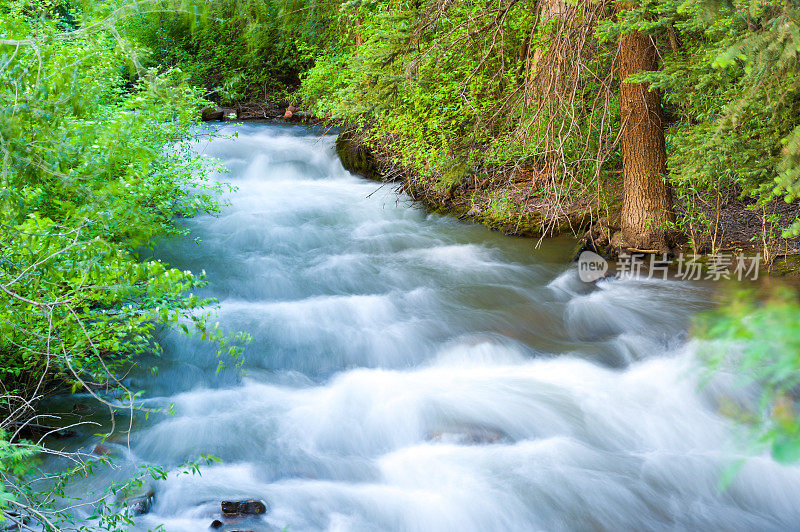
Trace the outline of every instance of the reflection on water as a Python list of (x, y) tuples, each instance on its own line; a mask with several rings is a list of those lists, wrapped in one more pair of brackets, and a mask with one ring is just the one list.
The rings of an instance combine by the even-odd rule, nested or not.
[(728, 492), (716, 488), (721, 472), (735, 457), (727, 451), (731, 424), (715, 412), (713, 387), (699, 393), (686, 329), (688, 317), (710, 297), (705, 287), (673, 282), (607, 280), (585, 285), (566, 263), (568, 241), (551, 241), (533, 254), (531, 241), (511, 238), (422, 211), (391, 190), (347, 174), (334, 154), (334, 138), (298, 128), (251, 124), (225, 127), (239, 132), (238, 140), (218, 139), (197, 148), (222, 160), (232, 171), (222, 177), (239, 187), (220, 217), (206, 216), (187, 221), (192, 236), (166, 243), (157, 255), (180, 268), (207, 271), (213, 295), (221, 300), (220, 321), (227, 329), (248, 331), (256, 340), (247, 349), (246, 375), (230, 370), (217, 375), (214, 348), (170, 332), (163, 340), (166, 351), (157, 377), (146, 372), (131, 378), (130, 385), (147, 389), (151, 405), (175, 404), (176, 414), (141, 420), (132, 438), (132, 460), (173, 466), (207, 452), (225, 461), (205, 469), (201, 477), (175, 476), (158, 485), (153, 511), (136, 522), (143, 529), (163, 523), (168, 530), (203, 531), (211, 522), (222, 498), (256, 497), (272, 507), (263, 520), (246, 524), (250, 530), (404, 530), (416, 531), (559, 530), (784, 530), (800, 524), (800, 468), (779, 467), (767, 457), (750, 460)]

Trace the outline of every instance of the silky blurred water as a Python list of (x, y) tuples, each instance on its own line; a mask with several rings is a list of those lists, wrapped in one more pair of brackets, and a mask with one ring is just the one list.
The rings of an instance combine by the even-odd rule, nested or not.
[(779, 466), (766, 456), (749, 459), (726, 492), (717, 488), (722, 472), (738, 458), (733, 446), (734, 426), (717, 412), (717, 395), (733, 393), (723, 378), (702, 390), (686, 330), (690, 314), (708, 307), (711, 287), (678, 282), (622, 280), (583, 284), (568, 262), (571, 241), (553, 239), (534, 252), (532, 241), (505, 237), (489, 229), (426, 213), (390, 188), (348, 174), (335, 156), (334, 136), (298, 127), (252, 124), (223, 126), (223, 133), (238, 132), (238, 138), (198, 143), (197, 150), (220, 159), (231, 171), (216, 178), (238, 186), (220, 216), (203, 216), (185, 222), (190, 236), (164, 243), (155, 255), (182, 269), (205, 270), (212, 285), (204, 295), (219, 297), (221, 326), (250, 333), (255, 340), (246, 350), (245, 374), (231, 368), (218, 375), (215, 348), (177, 333), (165, 333), (158, 375), (143, 371), (127, 380), (130, 387), (146, 390), (149, 406), (175, 405), (175, 415), (158, 414), (137, 421), (129, 449), (112, 443), (122, 470), (99, 474), (95, 487), (131, 472), (124, 464), (152, 463), (171, 468), (204, 452), (224, 461), (203, 469), (202, 476), (174, 475), (157, 484), (153, 511), (135, 520), (141, 530), (163, 524), (168, 531), (207, 530), (223, 499), (259, 498), (271, 507), (264, 518), (230, 526), (228, 530), (481, 531), (584, 530), (800, 530), (800, 468)]

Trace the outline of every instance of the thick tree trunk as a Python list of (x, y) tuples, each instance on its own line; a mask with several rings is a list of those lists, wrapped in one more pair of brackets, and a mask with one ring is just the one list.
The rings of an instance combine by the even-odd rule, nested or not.
[[(674, 220), (670, 190), (665, 181), (666, 169), (666, 157), (660, 95), (656, 90), (648, 90), (647, 84), (625, 82), (626, 78), (636, 73), (657, 69), (657, 52), (650, 37), (639, 32), (633, 32), (620, 36), (618, 59), (618, 73), (620, 81), (620, 107), (622, 127), (623, 183), (623, 203), (621, 224), (623, 245), (634, 248), (668, 250), (666, 225)], [(618, 12), (630, 8), (618, 3)]]

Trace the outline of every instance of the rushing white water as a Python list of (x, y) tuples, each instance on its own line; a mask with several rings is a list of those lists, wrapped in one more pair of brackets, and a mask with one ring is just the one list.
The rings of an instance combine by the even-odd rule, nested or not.
[(226, 163), (231, 173), (220, 177), (238, 186), (220, 217), (205, 216), (187, 222), (192, 236), (165, 244), (158, 255), (178, 267), (207, 271), (225, 328), (250, 332), (255, 340), (246, 350), (246, 375), (230, 369), (217, 376), (214, 349), (174, 333), (167, 335), (159, 374), (133, 377), (130, 384), (147, 389), (152, 406), (175, 405), (175, 416), (159, 415), (140, 422), (131, 439), (131, 461), (175, 466), (204, 452), (220, 457), (224, 463), (204, 468), (202, 476), (173, 475), (157, 485), (153, 511), (136, 519), (142, 530), (163, 523), (167, 530), (203, 531), (216, 516), (222, 499), (259, 498), (271, 507), (265, 516), (226, 529), (462, 531), (583, 530), (783, 530), (800, 528), (800, 468), (779, 466), (768, 457), (750, 458), (727, 491), (718, 488), (721, 473), (738, 457), (731, 449), (733, 425), (717, 412), (715, 399), (723, 384), (700, 389), (691, 349), (684, 334), (690, 313), (705, 307), (709, 288), (681, 283), (614, 280), (584, 285), (564, 260), (563, 244), (551, 243), (534, 254), (530, 241), (502, 237), (485, 229), (423, 212), (392, 190), (347, 174), (336, 157), (332, 138), (298, 128), (250, 124), (225, 127), (240, 132), (237, 140), (217, 139), (198, 148)]

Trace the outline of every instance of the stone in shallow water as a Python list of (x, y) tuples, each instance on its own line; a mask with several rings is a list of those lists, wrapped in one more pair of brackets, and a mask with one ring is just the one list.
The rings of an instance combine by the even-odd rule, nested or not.
[(131, 511), (132, 515), (140, 515), (147, 514), (150, 510), (154, 501), (155, 493), (152, 489), (143, 495), (130, 498), (124, 503)]
[(92, 453), (98, 456), (107, 456), (112, 454), (112, 449), (108, 446), (102, 443), (97, 443), (92, 450)]
[(240, 501), (221, 501), (222, 512), (225, 517), (232, 517), (250, 515), (256, 515), (265, 514), (267, 510), (265, 503), (257, 500), (242, 500)]
[(92, 408), (85, 404), (86, 403), (76, 402), (73, 406), (72, 413), (77, 414), (88, 414), (92, 412)]
[(464, 445), (485, 445), (498, 443), (506, 439), (500, 431), (478, 427), (455, 431), (437, 431), (428, 433), (427, 437), (428, 441), (451, 444)]

